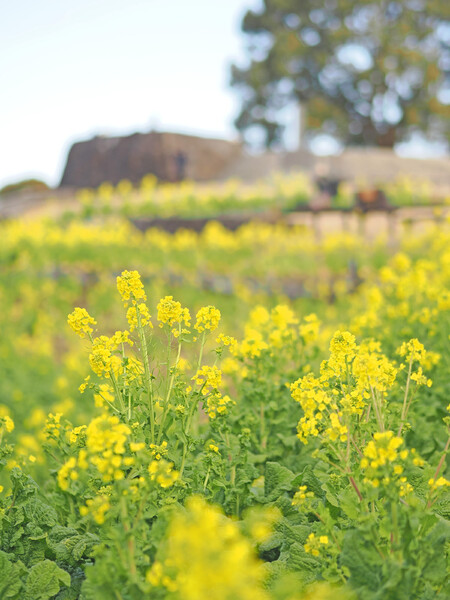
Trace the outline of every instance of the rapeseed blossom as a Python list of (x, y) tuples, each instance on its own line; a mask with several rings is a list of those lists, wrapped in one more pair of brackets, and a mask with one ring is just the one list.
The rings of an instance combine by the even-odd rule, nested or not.
[(99, 495), (101, 496), (96, 496), (92, 499), (86, 500), (86, 504), (80, 507), (79, 511), (82, 517), (83, 516), (91, 515), (97, 524), (102, 525), (105, 521), (106, 517), (106, 513), (110, 510), (111, 506), (107, 496), (103, 495)]
[(153, 458), (158, 461), (159, 460), (163, 457), (167, 455), (168, 451), (168, 445), (167, 441), (163, 440), (161, 444), (158, 445), (153, 443), (149, 445)]
[(172, 486), (177, 480), (179, 476), (179, 472), (173, 469), (173, 463), (169, 462), (164, 459), (160, 458), (159, 460), (154, 460), (150, 463), (148, 467), (148, 471), (150, 475), (150, 479), (157, 482), (162, 488), (167, 488)]
[(89, 356), (89, 362), (92, 370), (100, 377), (110, 377), (110, 372), (112, 368), (112, 362), (113, 356), (111, 350), (113, 346), (110, 339), (106, 336), (103, 335), (94, 339), (90, 355)]
[[(151, 317), (147, 306), (143, 303), (128, 307), (126, 317), (130, 328), (130, 332), (137, 328), (139, 324), (139, 320), (140, 319), (141, 326), (144, 327), (148, 325), (152, 328)], [(139, 313), (139, 319), (138, 318), (138, 311)]]
[(68, 323), (74, 332), (78, 334), (82, 339), (94, 331), (90, 325), (94, 325), (98, 323), (89, 315), (86, 309), (77, 307), (72, 313), (68, 315)]
[(172, 326), (177, 323), (181, 325), (183, 322), (186, 327), (190, 326), (191, 317), (188, 309), (182, 307), (180, 302), (173, 300), (173, 296), (166, 296), (160, 300), (157, 306), (157, 318), (160, 323), (160, 328), (165, 324)]
[(197, 385), (201, 386), (201, 391), (203, 395), (207, 395), (209, 393), (213, 390), (216, 391), (221, 386), (222, 380), (222, 372), (218, 367), (214, 366), (202, 366), (197, 372), (192, 378), (192, 379)]
[(404, 444), (403, 438), (394, 435), (392, 431), (385, 432), (376, 432), (373, 436), (373, 440), (369, 441), (363, 451), (364, 455), (360, 462), (360, 465), (365, 474), (364, 482), (370, 484), (373, 488), (377, 488), (381, 485), (393, 489), (398, 488), (400, 497), (404, 496), (413, 491), (412, 486), (407, 482), (407, 478), (403, 475), (405, 462), (409, 455), (409, 449), (399, 450)]
[(294, 495), (292, 502), (292, 506), (300, 506), (304, 504), (308, 499), (310, 499), (314, 498), (314, 493), (311, 491), (307, 491), (307, 486), (305, 485), (301, 485), (298, 490)]
[(251, 543), (242, 534), (237, 524), (223, 515), (219, 509), (206, 503), (202, 497), (191, 497), (186, 504), (186, 510), (175, 515), (167, 532), (165, 546), (158, 561), (153, 564), (146, 577), (147, 581), (154, 587), (164, 587), (169, 591), (180, 590), (183, 600), (268, 600), (268, 596), (263, 587), (265, 572), (260, 561), (256, 558)]
[(69, 488), (69, 481), (78, 479), (78, 474), (75, 470), (77, 463), (76, 457), (70, 457), (59, 470), (57, 476), (58, 485), (63, 491), (67, 491)]
[(219, 415), (224, 415), (228, 413), (228, 408), (236, 403), (227, 395), (222, 396), (220, 393), (211, 393), (206, 400), (206, 404), (204, 408), (210, 419), (215, 419)]
[(282, 331), (285, 331), (290, 325), (294, 325), (298, 324), (298, 320), (295, 315), (291, 308), (286, 305), (277, 305), (271, 312), (270, 316), (273, 324)]
[(218, 326), (221, 318), (221, 314), (219, 310), (213, 306), (205, 306), (198, 311), (196, 315), (196, 322), (194, 327), (198, 332), (202, 332), (206, 330), (213, 332)]
[(139, 273), (136, 270), (132, 271), (124, 270), (121, 275), (117, 277), (117, 288), (120, 294), (125, 307), (127, 307), (131, 300), (131, 304), (137, 304), (137, 301), (141, 300), (145, 303), (147, 299)]
[(405, 357), (405, 361), (416, 361), (422, 363), (426, 358), (426, 351), (423, 344), (420, 343), (418, 339), (415, 338), (403, 343), (397, 350), (399, 355)]
[(322, 550), (322, 547), (327, 546), (329, 542), (328, 536), (322, 535), (317, 537), (314, 533), (308, 535), (307, 541), (304, 545), (305, 552), (313, 555), (314, 556), (319, 556)]
[(316, 314), (312, 313), (304, 317), (304, 324), (299, 325), (299, 335), (302, 337), (305, 344), (309, 344), (315, 341), (319, 335), (319, 331), (321, 323)]
[(0, 416), (0, 433), (3, 426), (6, 431), (6, 432), (10, 433), (14, 430), (15, 424), (14, 426), (14, 421), (11, 419), (9, 415), (5, 414), (4, 416)]

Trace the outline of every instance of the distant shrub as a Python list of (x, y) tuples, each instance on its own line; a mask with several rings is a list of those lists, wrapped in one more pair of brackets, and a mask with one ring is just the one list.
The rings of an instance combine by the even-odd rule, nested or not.
[(0, 195), (3, 195), (25, 191), (37, 192), (41, 192), (46, 191), (50, 189), (48, 185), (44, 182), (40, 180), (36, 179), (28, 179), (9, 184), (0, 189)]

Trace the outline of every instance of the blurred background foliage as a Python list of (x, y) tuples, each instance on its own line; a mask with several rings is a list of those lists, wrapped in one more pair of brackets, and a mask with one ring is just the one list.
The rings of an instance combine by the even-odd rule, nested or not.
[(445, 0), (357, 0), (327, 0), (323, 2), (312, 0), (264, 0), (260, 11), (248, 10), (242, 22), (242, 30), (247, 41), (247, 65), (232, 67), (231, 81), (242, 101), (241, 111), (234, 123), (250, 142), (273, 147), (279, 145), (283, 134), (281, 111), (296, 102), (301, 108), (302, 127), (309, 141), (319, 134), (327, 134), (345, 145), (365, 145), (392, 147), (395, 143), (407, 140), (415, 133), (421, 133), (429, 140), (448, 140), (450, 109), (450, 4)]

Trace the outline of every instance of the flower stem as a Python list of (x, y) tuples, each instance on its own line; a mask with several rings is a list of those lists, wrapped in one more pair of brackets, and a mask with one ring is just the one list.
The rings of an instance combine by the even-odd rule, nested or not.
[(136, 303), (136, 312), (138, 324), (138, 329), (144, 366), (145, 377), (149, 404), (151, 436), (151, 442), (154, 443), (155, 439), (155, 419), (153, 401), (153, 392), (152, 377), (150, 372), (149, 363), (147, 343), (145, 333), (142, 325), (140, 311), (138, 306)]

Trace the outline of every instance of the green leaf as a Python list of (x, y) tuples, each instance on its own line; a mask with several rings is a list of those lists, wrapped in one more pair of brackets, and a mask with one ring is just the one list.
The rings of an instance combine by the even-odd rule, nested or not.
[(16, 598), (22, 586), (20, 575), (21, 570), (18, 564), (11, 562), (8, 558), (6, 553), (0, 551), (0, 598), (3, 600)]
[(285, 559), (286, 565), (290, 570), (300, 573), (304, 584), (306, 584), (320, 578), (322, 564), (321, 560), (305, 552), (303, 547), (304, 546), (298, 543), (293, 543), (289, 548), (287, 556)]
[(42, 527), (44, 526), (51, 527), (55, 526), (57, 522), (57, 512), (50, 506), (38, 498), (33, 498), (24, 505), (25, 516), (28, 520), (33, 522)]
[(290, 470), (276, 462), (267, 462), (266, 465), (265, 472), (264, 489), (267, 501), (273, 501), (280, 495), (282, 491), (290, 491), (292, 488), (292, 482), (294, 478), (294, 474)]
[(360, 509), (360, 503), (357, 497), (353, 488), (348, 488), (341, 491), (338, 497), (341, 510), (344, 512), (349, 519), (356, 520), (360, 517), (361, 510)]
[(382, 585), (381, 569), (382, 563), (381, 558), (372, 544), (365, 539), (361, 531), (355, 530), (350, 530), (345, 536), (341, 556), (341, 563), (348, 568), (350, 572), (350, 583), (357, 589), (376, 591)]
[(69, 588), (71, 581), (70, 574), (60, 568), (53, 562), (49, 560), (45, 560), (42, 562), (38, 563), (31, 568), (26, 582), (24, 600), (48, 600), (57, 594), (61, 588), (61, 583)]
[(302, 473), (295, 478), (292, 484), (296, 486), (303, 485), (307, 485), (308, 491), (312, 491), (318, 497), (323, 497), (324, 493), (322, 487), (322, 483), (317, 477), (314, 473), (311, 465), (306, 465)]

